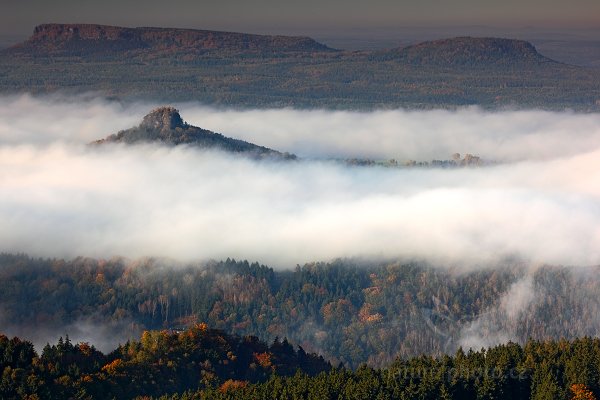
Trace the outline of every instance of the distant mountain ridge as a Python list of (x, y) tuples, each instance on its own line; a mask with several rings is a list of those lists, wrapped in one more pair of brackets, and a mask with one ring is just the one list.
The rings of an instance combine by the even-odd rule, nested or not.
[(457, 37), (454, 38), (423, 42), (418, 44), (396, 49), (389, 51), (398, 59), (411, 64), (424, 65), (450, 65), (454, 66), (469, 65), (512, 64), (556, 62), (538, 53), (531, 43), (521, 40), (485, 37)]
[(99, 140), (92, 142), (93, 145), (99, 145), (113, 143), (133, 144), (138, 143), (160, 143), (168, 145), (187, 145), (209, 149), (214, 149), (232, 153), (239, 153), (256, 158), (289, 159), (296, 159), (295, 155), (287, 153), (282, 153), (272, 149), (254, 144), (241, 140), (227, 137), (217, 133), (187, 124), (181, 117), (178, 110), (172, 107), (160, 107), (153, 110), (143, 118), (142, 122), (136, 127), (121, 131)]
[(30, 50), (72, 53), (101, 52), (139, 50), (184, 50), (195, 52), (222, 50), (234, 51), (283, 52), (311, 52), (334, 51), (328, 47), (308, 37), (294, 36), (278, 36), (189, 29), (141, 27), (131, 28), (90, 24), (43, 24), (35, 27), (33, 35), (26, 41), (12, 48), (16, 50)]
[[(106, 54), (134, 51), (145, 53), (174, 53), (187, 52), (191, 55), (215, 52), (243, 52), (270, 53), (304, 52), (333, 52), (338, 51), (307, 37), (301, 36), (262, 35), (230, 32), (190, 29), (145, 27), (132, 28), (91, 24), (43, 24), (35, 27), (33, 34), (28, 40), (12, 47), (9, 51), (71, 55)], [(553, 61), (539, 53), (531, 43), (521, 40), (487, 37), (458, 37), (424, 42), (414, 45), (384, 51), (386, 58), (417, 65), (449, 65), (502, 64), (530, 62), (536, 63)]]
[(431, 41), (405, 47), (373, 51), (344, 51), (332, 49), (307, 37), (275, 36), (168, 28), (127, 28), (99, 25), (71, 24), (45, 24), (37, 27), (29, 39), (8, 49), (0, 50), (0, 93), (21, 93), (44, 94), (60, 92), (74, 94), (91, 92), (123, 101), (151, 100), (162, 103), (199, 101), (207, 105), (259, 108), (285, 107), (371, 110), (380, 108), (449, 109), (476, 104), (486, 109), (529, 108), (558, 110), (571, 109), (587, 112), (600, 111), (600, 69), (584, 68), (553, 61), (538, 52), (532, 44), (526, 41), (488, 37), (461, 37)]

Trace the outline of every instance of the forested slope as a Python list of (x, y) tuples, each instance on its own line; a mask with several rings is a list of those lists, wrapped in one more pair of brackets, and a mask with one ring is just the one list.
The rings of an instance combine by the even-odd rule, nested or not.
[(57, 344), (48, 345), (38, 354), (29, 342), (0, 335), (0, 397), (5, 400), (20, 399), (133, 399), (214, 399), (451, 399), (560, 400), (564, 399), (593, 400), (600, 394), (600, 339), (583, 338), (570, 341), (529, 341), (524, 346), (509, 343), (475, 351), (458, 350), (453, 355), (436, 358), (424, 355), (407, 359), (399, 359), (384, 369), (373, 369), (363, 365), (354, 372), (343, 367), (333, 368), (317, 356), (278, 339), (269, 346), (253, 337), (236, 337), (200, 324), (183, 331), (146, 331), (139, 341), (132, 341), (105, 355), (88, 343), (72, 343), (68, 338), (59, 340)]
[(156, 28), (128, 28), (71, 24), (48, 24), (36, 28), (30, 39), (0, 52), (0, 93), (7, 94), (27, 92), (38, 94), (58, 93), (71, 95), (88, 92), (124, 100), (152, 100), (161, 102), (196, 101), (206, 104), (256, 108), (275, 107), (294, 107), (352, 109), (367, 109), (403, 107), (420, 109), (474, 105), (495, 109), (509, 107), (514, 108), (575, 109), (585, 111), (599, 111), (600, 97), (600, 70), (561, 64), (542, 56), (527, 42), (497, 38), (452, 38), (382, 51), (349, 52), (333, 50), (309, 38), (251, 35), (234, 33)]
[(39, 343), (69, 333), (74, 337), (111, 338), (105, 348), (124, 342), (132, 333), (148, 329), (181, 328), (200, 322), (237, 334), (254, 334), (270, 342), (276, 337), (285, 337), (309, 351), (321, 354), (335, 364), (342, 362), (350, 368), (366, 362), (374, 366), (385, 366), (399, 356), (412, 356), (424, 353), (435, 355), (454, 352), (460, 346), (478, 348), (511, 340), (523, 343), (530, 337), (540, 339), (597, 335), (600, 330), (600, 279), (597, 268), (585, 268), (513, 266), (468, 271), (457, 268), (438, 268), (416, 263), (339, 261), (304, 265), (292, 271), (277, 271), (259, 264), (231, 260), (193, 264), (178, 264), (157, 258), (129, 261), (122, 259), (99, 260), (84, 258), (70, 260), (50, 259), (33, 259), (23, 255), (3, 254), (0, 258), (0, 325), (6, 333), (19, 335)]
[(331, 366), (316, 354), (308, 354), (301, 348), (295, 349), (286, 340), (273, 342), (270, 346), (251, 336), (241, 337), (229, 335), (222, 331), (210, 329), (204, 324), (198, 324), (184, 331), (145, 331), (138, 341), (130, 341), (105, 355), (88, 342), (72, 343), (68, 337), (59, 339), (56, 345), (47, 344), (38, 356), (30, 342), (0, 335), (0, 369), (2, 376), (0, 387), (0, 399), (27, 398), (57, 399), (80, 398), (109, 399), (113, 398), (126, 399), (144, 395), (156, 395), (230, 385), (245, 385), (249, 383), (265, 381), (272, 375), (288, 376), (300, 371), (311, 376), (330, 370)]

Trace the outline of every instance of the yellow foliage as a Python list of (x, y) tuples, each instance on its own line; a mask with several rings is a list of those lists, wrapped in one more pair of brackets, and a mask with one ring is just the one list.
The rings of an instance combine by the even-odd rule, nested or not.
[(118, 358), (116, 359), (110, 363), (102, 367), (102, 371), (112, 375), (116, 374), (123, 364), (123, 361)]
[(64, 375), (54, 380), (56, 383), (63, 386), (68, 387), (72, 385), (72, 379), (68, 375)]

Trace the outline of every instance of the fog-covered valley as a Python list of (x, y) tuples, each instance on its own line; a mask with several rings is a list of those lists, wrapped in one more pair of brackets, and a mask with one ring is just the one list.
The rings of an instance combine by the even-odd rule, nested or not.
[[(150, 143), (133, 146), (88, 147), (86, 143), (137, 123), (152, 104), (121, 105), (92, 98), (72, 100), (23, 96), (3, 98), (0, 133), (1, 192), (0, 201), (0, 238), (4, 251), (22, 252), (36, 256), (66, 257), (85, 256), (166, 257), (181, 261), (234, 258), (256, 260), (277, 268), (341, 257), (376, 257), (427, 261), (437, 265), (486, 267), (510, 258), (534, 264), (597, 266), (600, 248), (599, 158), (600, 117), (595, 114), (554, 113), (537, 111), (512, 111), (489, 113), (473, 108), (450, 111), (405, 112), (401, 110), (364, 113), (282, 110), (244, 111), (213, 109), (187, 103), (180, 106), (183, 118), (194, 125), (304, 157), (298, 162), (256, 161), (235, 155), (183, 146), (167, 147)], [(357, 156), (421, 160), (448, 158), (453, 152), (472, 153), (499, 163), (483, 168), (411, 168), (349, 167), (329, 159)]]

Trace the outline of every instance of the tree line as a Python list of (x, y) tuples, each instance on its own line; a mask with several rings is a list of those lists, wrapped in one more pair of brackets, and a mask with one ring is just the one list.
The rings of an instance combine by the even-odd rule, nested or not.
[(425, 355), (404, 359), (400, 358), (387, 367), (378, 369), (363, 365), (353, 371), (341, 365), (333, 367), (319, 356), (305, 352), (299, 345), (296, 349), (286, 340), (275, 340), (270, 346), (252, 336), (240, 337), (210, 328), (202, 323), (181, 331), (145, 331), (138, 340), (128, 342), (106, 355), (87, 342), (73, 344), (68, 337), (53, 345), (47, 344), (39, 355), (28, 341), (0, 335), (0, 399), (153, 399), (172, 400), (211, 399), (381, 399), (476, 399), (593, 400), (600, 394), (600, 339), (587, 337), (568, 341), (529, 341), (523, 346), (511, 342), (475, 351), (459, 348), (455, 354), (433, 357)]
[(239, 336), (254, 335), (267, 342), (286, 337), (309, 352), (321, 354), (335, 365), (341, 364), (354, 369), (364, 363), (374, 367), (386, 367), (398, 357), (405, 358), (425, 354), (437, 356), (454, 353), (459, 347), (485, 347), (510, 340), (523, 344), (530, 338), (538, 340), (595, 336), (600, 329), (600, 278), (597, 268), (581, 269), (547, 266), (533, 270), (521, 265), (471, 270), (435, 267), (427, 264), (390, 261), (367, 262), (354, 260), (339, 260), (328, 263), (310, 263), (292, 270), (276, 270), (260, 264), (231, 260), (179, 265), (160, 259), (127, 260), (116, 258), (110, 260), (78, 258), (72, 260), (31, 258), (25, 255), (0, 254), (0, 325), (5, 333), (22, 337), (41, 343), (69, 333), (75, 338), (78, 325), (87, 324), (106, 337), (115, 338), (111, 346), (133, 339), (144, 330), (183, 329), (201, 322)]

